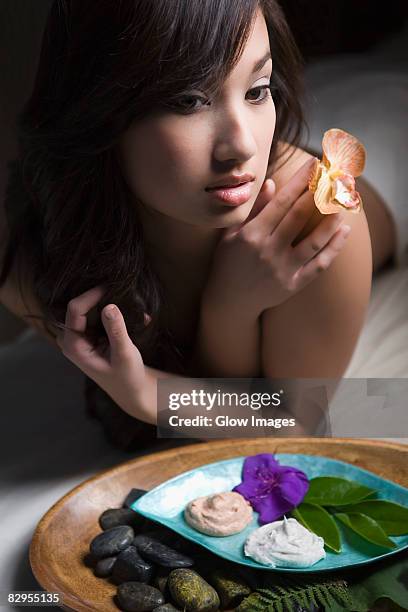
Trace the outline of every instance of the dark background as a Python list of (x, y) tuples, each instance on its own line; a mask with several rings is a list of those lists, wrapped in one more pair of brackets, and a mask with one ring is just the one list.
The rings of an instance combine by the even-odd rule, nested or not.
[(296, 40), (306, 60), (314, 58), (318, 56), (339, 53), (362, 52), (368, 50), (376, 44), (383, 41), (392, 35), (402, 30), (408, 21), (408, 0), (401, 0), (281, 0), (280, 4), (283, 8)]

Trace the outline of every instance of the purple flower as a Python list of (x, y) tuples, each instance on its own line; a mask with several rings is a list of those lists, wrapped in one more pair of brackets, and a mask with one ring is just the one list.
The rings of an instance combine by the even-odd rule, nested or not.
[(259, 514), (259, 523), (263, 524), (272, 522), (278, 519), (301, 503), (309, 488), (309, 482), (305, 473), (293, 467), (280, 465), (272, 454), (266, 453), (248, 457), (244, 461), (241, 483), (232, 489), (239, 493), (250, 502), (252, 506)]

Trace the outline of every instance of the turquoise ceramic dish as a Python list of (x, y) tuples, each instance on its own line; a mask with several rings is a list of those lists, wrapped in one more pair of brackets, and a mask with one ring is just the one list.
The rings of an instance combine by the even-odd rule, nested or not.
[[(326, 558), (308, 568), (270, 568), (260, 564), (244, 555), (244, 543), (250, 533), (258, 527), (258, 514), (254, 511), (254, 520), (241, 532), (232, 536), (214, 537), (199, 533), (188, 525), (183, 516), (184, 509), (188, 502), (197, 497), (230, 490), (241, 482), (242, 467), (245, 456), (205, 465), (177, 476), (151, 490), (133, 504), (132, 509), (152, 520), (162, 524), (183, 536), (203, 546), (215, 554), (231, 561), (258, 569), (287, 572), (313, 572), (331, 570), (366, 564), (408, 548), (408, 535), (390, 538), (397, 544), (395, 549), (389, 551), (368, 542), (337, 522), (341, 533), (342, 552), (338, 554), (326, 550)], [(408, 489), (351, 464), (319, 456), (295, 454), (275, 454), (281, 464), (295, 467), (304, 471), (309, 478), (326, 475), (337, 476), (349, 479), (378, 490), (377, 498), (385, 499), (408, 506)]]

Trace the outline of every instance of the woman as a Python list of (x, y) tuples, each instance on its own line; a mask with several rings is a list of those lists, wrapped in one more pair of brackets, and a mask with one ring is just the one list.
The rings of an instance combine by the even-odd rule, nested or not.
[[(15, 313), (44, 317), (47, 327), (32, 319), (59, 347), (127, 413), (149, 423), (156, 423), (156, 379), (174, 373), (197, 376), (340, 377), (346, 368), (362, 326), (370, 293), (372, 260), (366, 214), (320, 216), (307, 189), (311, 156), (297, 147), (302, 128), (298, 54), (282, 14), (274, 0), (204, 0), (200, 3), (164, 0), (96, 3), (73, 0), (54, 2), (49, 18), (33, 93), (20, 118), (20, 158), (11, 167), (6, 202), (10, 232), (0, 282), (2, 302)], [(210, 188), (235, 182), (247, 182), (243, 201), (223, 201)], [(369, 215), (385, 215), (368, 186), (358, 185)]]

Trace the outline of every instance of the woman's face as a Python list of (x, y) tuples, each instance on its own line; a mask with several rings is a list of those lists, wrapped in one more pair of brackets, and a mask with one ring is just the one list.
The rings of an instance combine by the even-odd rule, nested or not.
[[(258, 12), (252, 31), (239, 61), (222, 86), (221, 94), (215, 99), (208, 98), (205, 92), (192, 91), (193, 99), (189, 95), (188, 104), (195, 109), (192, 114), (183, 114), (173, 110), (166, 110), (135, 123), (122, 135), (119, 144), (119, 153), (125, 178), (132, 192), (148, 208), (182, 222), (193, 225), (210, 228), (227, 227), (244, 221), (249, 214), (265, 178), (276, 119), (274, 104), (269, 89), (272, 65), (267, 27), (262, 13)], [(228, 206), (205, 189), (211, 185), (222, 185), (226, 176), (251, 173), (256, 177), (251, 184), (250, 199), (239, 206)], [(255, 70), (256, 64), (263, 64)]]

